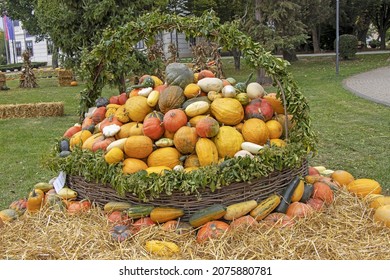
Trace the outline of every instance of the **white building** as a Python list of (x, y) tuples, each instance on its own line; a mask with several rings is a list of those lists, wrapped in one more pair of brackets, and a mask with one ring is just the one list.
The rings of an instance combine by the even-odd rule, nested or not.
[(47, 62), (48, 67), (52, 65), (52, 45), (50, 40), (45, 39), (41, 41), (37, 42), (36, 37), (31, 35), (25, 30), (22, 27), (22, 23), (17, 20), (13, 20), (14, 34), (14, 40), (8, 40), (9, 52), (9, 58), (8, 63), (23, 63), (22, 53), (27, 49), (31, 52), (31, 62)]

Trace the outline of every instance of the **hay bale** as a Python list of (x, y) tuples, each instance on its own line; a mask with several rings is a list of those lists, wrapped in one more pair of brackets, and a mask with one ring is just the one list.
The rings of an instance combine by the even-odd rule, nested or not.
[(21, 118), (49, 117), (56, 116), (63, 116), (64, 112), (64, 106), (63, 102), (49, 102), (47, 103), (40, 103), (22, 104), (18, 104), (0, 105), (0, 119)]
[(4, 88), (6, 85), (6, 81), (7, 79), (5, 74), (1, 72), (0, 73), (0, 90)]
[(67, 260), (117, 260), (122, 259), (129, 260), (143, 260), (164, 259), (146, 251), (144, 247), (146, 241), (153, 239), (171, 241), (180, 246), (180, 252), (170, 258), (188, 260), (196, 259), (209, 260), (365, 260), (390, 260), (390, 229), (372, 222), (372, 210), (367, 207), (365, 203), (345, 191), (341, 190), (336, 193), (335, 202), (323, 212), (318, 212), (308, 218), (298, 220), (292, 228), (270, 228), (261, 223), (258, 227), (246, 229), (240, 229), (228, 231), (219, 239), (210, 240), (201, 244), (195, 242), (195, 230), (182, 235), (163, 231), (158, 226), (148, 227), (121, 243), (114, 241), (109, 234), (111, 226), (102, 210), (94, 205), (89, 212), (76, 215), (70, 215), (66, 213), (54, 211), (46, 208), (35, 214), (25, 214), (15, 221), (7, 224), (0, 230), (0, 255), (2, 259)]
[(58, 77), (59, 85), (62, 86), (70, 86), (72, 81), (74, 80), (73, 72), (70, 70), (68, 70), (62, 69), (58, 71)]

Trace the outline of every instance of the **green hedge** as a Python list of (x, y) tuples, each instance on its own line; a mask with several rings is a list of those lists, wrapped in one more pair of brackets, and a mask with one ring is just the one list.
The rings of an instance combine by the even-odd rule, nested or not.
[[(0, 71), (2, 71), (4, 72), (8, 70), (12, 71), (16, 70), (20, 71), (22, 69), (23, 65), (23, 63), (15, 63), (17, 64), (0, 65)], [(44, 67), (42, 66), (47, 66), (47, 62), (33, 62), (31, 63), (33, 68)]]

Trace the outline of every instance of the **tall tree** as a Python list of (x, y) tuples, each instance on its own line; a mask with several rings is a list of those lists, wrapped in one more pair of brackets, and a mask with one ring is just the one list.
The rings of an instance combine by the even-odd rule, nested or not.
[(373, 12), (371, 13), (371, 17), (372, 21), (376, 28), (379, 34), (380, 42), (380, 48), (382, 49), (386, 49), (386, 34), (387, 32), (390, 28), (390, 0), (383, 0), (376, 4), (378, 5), (373, 6)]
[(320, 40), (321, 28), (325, 23), (329, 22), (332, 13), (331, 8), (332, 10), (331, 4), (332, 0), (301, 0), (301, 16), (303, 23), (307, 26), (308, 30), (311, 34), (311, 37), (314, 53), (320, 53)]

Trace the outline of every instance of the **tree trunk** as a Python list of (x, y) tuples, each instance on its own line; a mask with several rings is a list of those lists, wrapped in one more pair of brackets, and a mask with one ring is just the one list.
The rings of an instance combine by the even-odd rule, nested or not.
[(234, 49), (231, 51), (234, 59), (234, 62), (235, 70), (238, 71), (240, 70), (240, 63), (241, 51), (238, 49)]
[(52, 54), (52, 68), (54, 69), (58, 67), (59, 66), (58, 62), (59, 48), (58, 48), (54, 46), (53, 45)]
[[(261, 68), (257, 69), (257, 74), (256, 81), (261, 84), (272, 84), (272, 80), (271, 78), (266, 76), (266, 74), (265, 69)], [(262, 0), (255, 0), (255, 19), (259, 22), (261, 22), (262, 18), (260, 7), (262, 3)]]
[(283, 49), (283, 59), (284, 59), (290, 62), (297, 61), (298, 61), (298, 58), (294, 50), (290, 49)]
[(380, 30), (379, 33), (381, 42), (380, 43), (380, 48), (381, 50), (385, 50), (386, 48), (386, 30)]
[(120, 76), (119, 81), (119, 94), (124, 93), (122, 92), (126, 92), (126, 81), (125, 76), (124, 74)]
[(320, 48), (319, 44), (318, 31), (316, 27), (315, 26), (311, 28), (312, 37), (312, 41), (314, 52), (315, 53), (320, 53)]
[(261, 69), (257, 69), (257, 73), (256, 82), (262, 85), (272, 85), (272, 78), (266, 75), (266, 72), (264, 68), (259, 68)]

